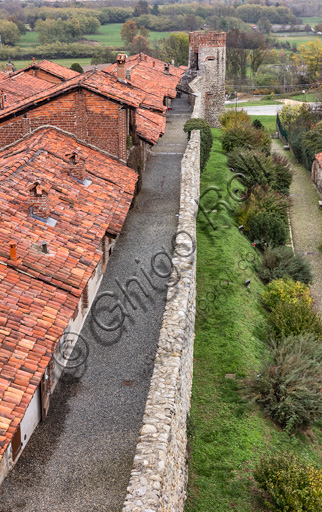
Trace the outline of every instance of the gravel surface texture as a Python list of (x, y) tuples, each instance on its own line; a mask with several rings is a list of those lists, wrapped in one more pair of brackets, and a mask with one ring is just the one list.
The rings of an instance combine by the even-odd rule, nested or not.
[(311, 179), (310, 173), (302, 166), (296, 162), (293, 156), (290, 152), (284, 150), (280, 143), (274, 140), (272, 147), (273, 151), (283, 156), (287, 156), (291, 160), (294, 172), (293, 180), (290, 189), (291, 207), (290, 214), (295, 250), (305, 256), (312, 266), (313, 272), (313, 282), (310, 290), (314, 300), (315, 309), (322, 315), (322, 253), (318, 250), (318, 246), (322, 244), (322, 211), (318, 207), (318, 201), (321, 200), (321, 196), (316, 189)]
[[(186, 96), (173, 101), (173, 110), (169, 112), (165, 135), (154, 148), (149, 158), (142, 188), (128, 217), (110, 260), (99, 291), (114, 291), (129, 313), (120, 329), (110, 332), (99, 329), (89, 314), (81, 334), (89, 344), (89, 358), (78, 369), (65, 371), (53, 395), (47, 420), (38, 426), (17, 464), (0, 488), (0, 512), (119, 512), (122, 508), (144, 411), (165, 303), (167, 279), (156, 274), (168, 275), (170, 265), (168, 257), (159, 253), (163, 247), (171, 253), (171, 241), (176, 229), (180, 186), (180, 164), (187, 140), (182, 128), (191, 113)], [(133, 307), (126, 300), (115, 279), (123, 286), (133, 276), (138, 277), (149, 297), (144, 296), (135, 282), (129, 286), (139, 292), (131, 294)], [(110, 312), (112, 299), (106, 298), (99, 302), (99, 318), (106, 323), (113, 323)], [(141, 269), (149, 276), (149, 283)]]

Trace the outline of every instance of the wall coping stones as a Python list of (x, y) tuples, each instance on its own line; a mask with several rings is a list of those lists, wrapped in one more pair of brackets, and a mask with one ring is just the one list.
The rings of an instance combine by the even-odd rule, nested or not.
[[(183, 512), (186, 497), (187, 473), (186, 448), (187, 444), (186, 419), (189, 412), (192, 380), (196, 284), (196, 220), (199, 199), (200, 165), (200, 131), (193, 131), (181, 163), (181, 171), (180, 204), (175, 251), (173, 258), (173, 279), (180, 278), (176, 285), (169, 288), (158, 345), (153, 374), (151, 380), (142, 426), (135, 454), (133, 466), (122, 512)], [(194, 112), (192, 117), (201, 117), (201, 94), (196, 97)], [(198, 78), (194, 82), (197, 91)], [(191, 239), (195, 243), (192, 251)]]

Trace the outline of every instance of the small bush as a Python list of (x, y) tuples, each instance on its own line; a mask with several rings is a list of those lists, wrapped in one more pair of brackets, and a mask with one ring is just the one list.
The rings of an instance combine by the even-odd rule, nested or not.
[(259, 275), (265, 283), (288, 276), (292, 278), (295, 281), (300, 281), (306, 284), (312, 283), (312, 275), (311, 266), (307, 260), (298, 254), (294, 254), (291, 248), (283, 246), (279, 247), (268, 247), (263, 254), (261, 265), (258, 269)]
[(252, 380), (251, 386), (256, 396), (257, 401), (266, 413), (270, 415), (275, 422), (290, 433), (296, 432), (312, 426), (315, 421), (322, 418), (322, 374), (321, 370), (322, 358), (322, 342), (309, 332), (296, 336), (292, 336), (276, 341), (271, 339), (271, 346), (270, 355), (259, 375)]
[(263, 186), (269, 185), (274, 189), (277, 187), (274, 167), (270, 158), (260, 151), (247, 150), (238, 148), (228, 154), (228, 165), (235, 170), (236, 173), (241, 173), (246, 177), (245, 184), (248, 188), (250, 188), (257, 184)]
[(269, 245), (276, 246), (285, 244), (288, 236), (288, 225), (284, 218), (279, 215), (269, 212), (262, 211), (255, 215), (250, 219), (248, 236), (252, 242), (256, 242), (259, 247), (263, 249)]
[(237, 148), (256, 149), (265, 153), (266, 154), (270, 153), (271, 140), (269, 134), (264, 130), (258, 130), (251, 125), (245, 125), (242, 127), (235, 127), (229, 130), (224, 131), (222, 138), (222, 145), (223, 149), (227, 154)]
[(308, 305), (312, 305), (312, 300), (310, 293), (309, 286), (305, 284), (298, 281), (294, 281), (290, 278), (284, 279), (278, 279), (271, 282), (267, 285), (265, 291), (263, 295), (263, 301), (266, 307), (271, 310), (273, 308), (279, 303), (284, 303), (295, 304), (299, 301), (304, 301)]
[(247, 125), (251, 125), (251, 119), (247, 112), (243, 110), (237, 111), (232, 109), (228, 109), (219, 119), (221, 125), (224, 129), (229, 130), (236, 127), (244, 127), (246, 123)]
[(272, 158), (273, 164), (275, 168), (275, 173), (278, 191), (283, 194), (288, 195), (290, 186), (292, 181), (293, 174), (288, 159), (285, 157), (280, 156), (274, 153), (271, 158)]
[(241, 203), (239, 208), (236, 213), (238, 225), (242, 224), (246, 233), (249, 231), (249, 225), (252, 218), (257, 214), (262, 211), (273, 213), (283, 218), (287, 221), (288, 199), (271, 188), (267, 186), (263, 187), (257, 185), (253, 187), (252, 191), (247, 200)]
[(70, 66), (70, 69), (75, 71), (79, 73), (83, 73), (84, 71), (82, 67), (79, 63), (76, 62), (74, 63)]
[(184, 126), (184, 130), (188, 135), (188, 139), (190, 139), (190, 135), (192, 130), (200, 130), (200, 166), (202, 172), (208, 160), (211, 150), (213, 142), (213, 138), (211, 130), (208, 124), (202, 119), (196, 118), (192, 118), (186, 122)]
[(263, 457), (254, 472), (254, 477), (260, 489), (262, 490), (269, 496), (270, 502), (264, 504), (275, 512), (299, 512), (306, 511), (317, 512), (322, 510), (322, 471), (311, 466), (301, 462), (296, 455), (289, 453), (284, 453), (280, 454), (274, 454), (269, 457)]
[(257, 129), (258, 130), (264, 129), (264, 126), (259, 119), (254, 119), (253, 124), (252, 122), (253, 127)]
[(236, 172), (244, 174), (246, 177), (246, 183), (249, 188), (256, 184), (264, 186), (269, 185), (275, 190), (285, 195), (289, 195), (289, 189), (292, 179), (292, 175), (291, 168), (286, 158), (277, 156), (278, 155), (268, 156), (260, 151), (248, 150), (238, 148), (230, 153), (228, 156), (228, 165), (233, 168)]
[(296, 304), (284, 303), (279, 303), (274, 307), (272, 308), (269, 320), (274, 338), (279, 339), (293, 335), (297, 335), (305, 333), (309, 333), (313, 334), (321, 340), (322, 340), (322, 324), (320, 316), (314, 311), (311, 306), (304, 301), (299, 300)]

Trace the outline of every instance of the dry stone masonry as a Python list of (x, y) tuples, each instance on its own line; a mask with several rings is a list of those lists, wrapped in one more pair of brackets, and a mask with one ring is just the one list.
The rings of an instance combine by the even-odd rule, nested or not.
[(174, 267), (173, 278), (177, 283), (169, 289), (160, 335), (154, 370), (151, 382), (141, 431), (134, 459), (134, 463), (124, 505), (123, 512), (183, 512), (186, 495), (187, 474), (186, 453), (187, 437), (186, 422), (189, 411), (192, 380), (196, 282), (196, 219), (199, 197), (200, 163), (200, 131), (193, 131), (181, 164), (181, 189), (179, 218), (173, 263)]
[(225, 78), (226, 56), (226, 33), (222, 32), (207, 32), (202, 31), (189, 33), (189, 76), (193, 76), (194, 71), (197, 73), (198, 87), (201, 93), (201, 102), (203, 109), (202, 116), (208, 123), (212, 127), (220, 127), (219, 120), (220, 115), (224, 112), (225, 104)]

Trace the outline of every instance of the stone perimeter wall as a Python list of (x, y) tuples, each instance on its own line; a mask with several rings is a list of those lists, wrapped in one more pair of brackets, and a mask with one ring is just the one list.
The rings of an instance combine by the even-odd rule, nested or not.
[[(134, 459), (133, 467), (122, 512), (183, 512), (186, 497), (187, 474), (187, 439), (186, 422), (190, 407), (193, 364), (196, 282), (196, 246), (192, 247), (190, 240), (196, 241), (196, 218), (199, 200), (200, 166), (200, 131), (193, 131), (181, 164), (181, 184), (180, 205), (176, 247), (173, 258), (174, 272), (174, 279), (181, 277), (175, 286), (169, 288), (153, 373), (140, 435)], [(201, 104), (197, 97), (193, 117), (199, 117)]]

